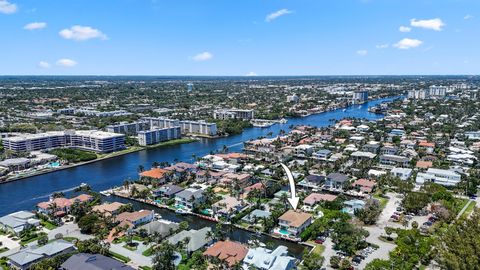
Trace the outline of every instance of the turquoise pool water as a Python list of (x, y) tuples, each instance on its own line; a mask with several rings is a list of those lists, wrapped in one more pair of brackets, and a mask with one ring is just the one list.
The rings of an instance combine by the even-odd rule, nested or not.
[(60, 162), (53, 162), (49, 164), (48, 167), (53, 168), (60, 167), (61, 166)]
[(282, 234), (287, 235), (290, 233), (285, 229), (280, 229), (279, 232)]

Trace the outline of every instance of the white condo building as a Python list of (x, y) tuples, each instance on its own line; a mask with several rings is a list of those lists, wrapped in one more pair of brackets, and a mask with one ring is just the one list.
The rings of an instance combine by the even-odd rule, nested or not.
[(193, 121), (173, 119), (149, 117), (141, 118), (149, 123), (151, 129), (155, 129), (155, 128), (159, 129), (175, 127), (180, 126), (182, 134), (199, 134), (213, 136), (217, 135), (217, 127), (215, 123), (209, 123), (202, 121)]
[(3, 139), (4, 148), (16, 152), (27, 152), (51, 149), (65, 147), (75, 148), (103, 153), (114, 152), (125, 148), (125, 136), (122, 134), (118, 134), (94, 130), (69, 130), (65, 131), (57, 131), (33, 134), (20, 134), (20, 135)]
[(180, 126), (175, 126), (177, 127), (169, 127), (165, 128), (142, 131), (138, 132), (138, 140), (140, 145), (143, 146), (151, 145), (170, 140), (177, 139), (181, 138), (181, 130)]
[(236, 119), (249, 120), (254, 118), (254, 112), (253, 110), (233, 109), (220, 109), (214, 111), (214, 119), (226, 120), (229, 119)]

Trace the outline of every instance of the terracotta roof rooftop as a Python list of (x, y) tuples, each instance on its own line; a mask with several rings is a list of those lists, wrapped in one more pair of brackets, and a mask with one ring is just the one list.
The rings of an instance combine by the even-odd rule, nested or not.
[(305, 223), (306, 221), (312, 217), (312, 215), (304, 212), (291, 210), (289, 210), (281, 216), (278, 218), (281, 220), (288, 221), (290, 226), (298, 227)]
[(153, 169), (146, 171), (140, 173), (140, 176), (145, 177), (149, 177), (158, 179), (163, 178), (165, 174), (167, 171), (163, 169), (159, 168), (153, 168)]
[(242, 244), (228, 240), (224, 241), (220, 241), (209, 247), (202, 255), (216, 257), (227, 262), (230, 267), (243, 260), (248, 252), (248, 248)]

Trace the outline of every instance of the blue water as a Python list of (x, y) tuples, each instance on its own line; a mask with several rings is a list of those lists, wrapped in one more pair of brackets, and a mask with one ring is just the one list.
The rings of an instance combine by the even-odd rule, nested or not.
[(307, 117), (289, 119), (288, 123), (283, 125), (278, 124), (267, 128), (248, 128), (241, 134), (224, 138), (214, 139), (203, 139), (198, 142), (142, 151), (60, 171), (0, 185), (0, 216), (19, 210), (32, 210), (37, 203), (46, 200), (54, 192), (69, 192), (82, 183), (88, 183), (93, 189), (98, 191), (107, 189), (113, 186), (120, 185), (126, 179), (137, 179), (137, 166), (142, 165), (148, 169), (154, 161), (160, 162), (165, 161), (172, 162), (176, 160), (191, 162), (193, 158), (192, 154), (202, 156), (216, 150), (221, 149), (224, 145), (228, 146), (230, 151), (241, 151), (244, 141), (267, 135), (271, 131), (275, 137), (281, 129), (288, 131), (290, 125), (309, 125), (323, 127), (332, 124), (331, 119), (341, 119), (347, 117), (365, 118), (372, 120), (381, 118), (383, 116), (368, 112), (367, 108), (383, 101), (392, 100), (388, 98), (369, 102), (362, 105), (349, 106), (345, 112), (341, 109), (314, 115)]

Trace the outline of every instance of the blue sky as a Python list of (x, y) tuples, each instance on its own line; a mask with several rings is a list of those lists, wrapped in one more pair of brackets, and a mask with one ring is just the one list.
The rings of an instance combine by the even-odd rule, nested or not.
[(86, 75), (301, 75), (480, 74), (480, 1), (472, 0), (219, 0), (0, 0), (0, 75), (63, 74)]

